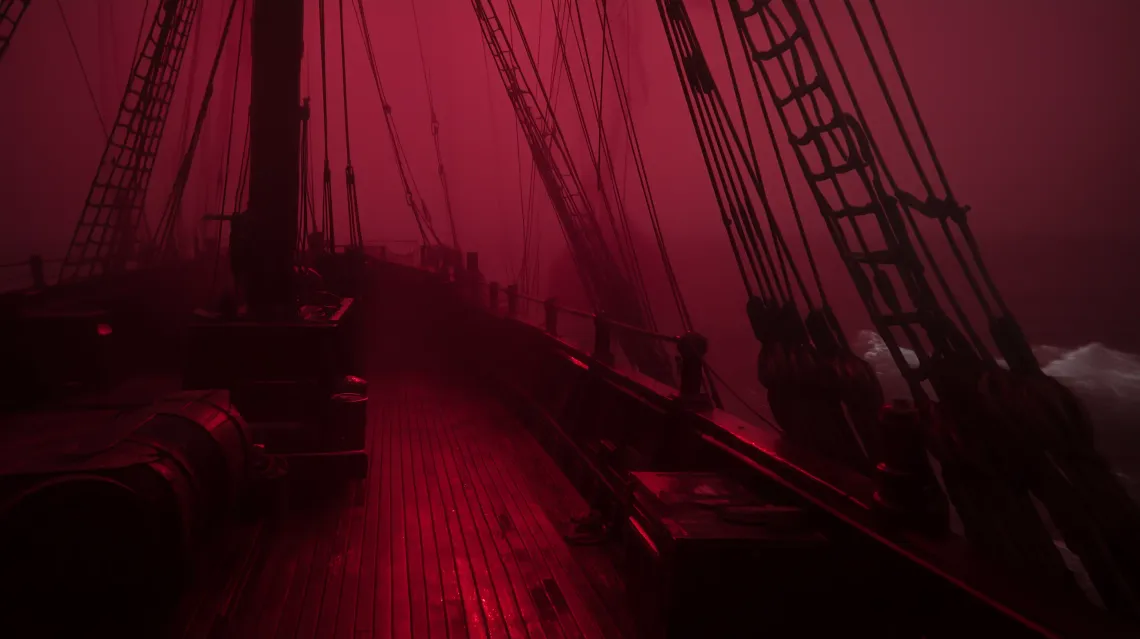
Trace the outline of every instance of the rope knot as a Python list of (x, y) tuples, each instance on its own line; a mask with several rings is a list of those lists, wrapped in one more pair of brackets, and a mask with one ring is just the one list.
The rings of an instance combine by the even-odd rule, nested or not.
[(940, 221), (950, 220), (959, 225), (966, 225), (966, 214), (970, 211), (970, 207), (961, 205), (951, 196), (943, 199), (931, 194), (923, 201), (914, 195), (901, 190), (898, 195), (899, 199), (905, 206), (914, 210), (928, 218)]

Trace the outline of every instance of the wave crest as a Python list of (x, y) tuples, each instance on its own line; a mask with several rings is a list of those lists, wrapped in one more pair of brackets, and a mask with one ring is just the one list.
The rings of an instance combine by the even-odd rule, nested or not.
[[(1049, 346), (1034, 347), (1034, 352), (1045, 373), (1053, 377), (1079, 394), (1109, 398), (1132, 404), (1140, 404), (1140, 356), (1115, 350), (1097, 341), (1074, 349)], [(872, 366), (884, 381), (901, 381), (901, 377), (882, 337), (872, 330), (859, 331), (855, 347)], [(901, 353), (909, 366), (916, 366), (919, 360), (912, 350), (903, 348)]]

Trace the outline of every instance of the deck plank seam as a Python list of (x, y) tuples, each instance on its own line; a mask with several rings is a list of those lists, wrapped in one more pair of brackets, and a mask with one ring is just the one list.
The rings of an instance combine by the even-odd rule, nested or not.
[[(348, 548), (345, 555), (345, 576), (335, 617), (335, 636), (352, 638), (356, 635), (357, 613), (362, 583), (366, 581), (365, 563), (370, 530), (369, 526), (370, 516), (378, 505), (377, 492), (377, 474), (371, 467), (364, 479), (355, 483), (362, 499), (354, 499), (352, 503), (353, 512), (348, 539)], [(375, 410), (370, 404), (369, 410)], [(371, 437), (367, 443), (373, 443)], [(359, 500), (364, 502), (358, 505)]]
[[(462, 489), (464, 493), (464, 503), (470, 514), (470, 520), (473, 526), (471, 532), (479, 541), (489, 572), (495, 597), (499, 604), (505, 632), (509, 636), (518, 635), (511, 632), (510, 619), (522, 619), (524, 623), (523, 633), (529, 636), (529, 630), (525, 625), (525, 618), (522, 613), (522, 605), (512, 585), (505, 561), (495, 547), (495, 540), (487, 519), (486, 509), (474, 493), (474, 484), (468, 469), (460, 463), (452, 442), (445, 434), (449, 432), (447, 422), (441, 421), (445, 414), (445, 406), (438, 402), (433, 405), (434, 428), (432, 430), (440, 444), (441, 454), (447, 455), (450, 462), (445, 465), (453, 471), (456, 482), (452, 485)], [(514, 609), (503, 605), (505, 584), (508, 604), (513, 604)], [(475, 511), (478, 507), (480, 517), (475, 515)]]
[(399, 416), (393, 425), (393, 444), (391, 458), (395, 480), (393, 484), (393, 524), (395, 533), (393, 537), (393, 576), (392, 637), (412, 637), (414, 632), (413, 619), (412, 579), (408, 564), (407, 530), (405, 519), (407, 508), (404, 491), (403, 437), (408, 414), (408, 389), (402, 384), (399, 388), (400, 396), (398, 406)]
[[(529, 438), (543, 455), (533, 455), (518, 449), (515, 440), (503, 434), (499, 443), (513, 452), (514, 458), (519, 459), (526, 486), (543, 492), (536, 502), (550, 521), (551, 515), (546, 506), (556, 510), (558, 521), (569, 522), (572, 517), (589, 510), (589, 504), (577, 491), (571, 482), (562, 475), (536, 438), (528, 431)], [(602, 603), (608, 616), (615, 622), (621, 634), (626, 635), (633, 631), (633, 620), (628, 614), (626, 599), (628, 593), (617, 575), (617, 569), (610, 558), (599, 554), (586, 547), (579, 548), (567, 547), (574, 564), (580, 568), (595, 595)], [(556, 484), (561, 483), (566, 485), (559, 488), (542, 484), (541, 479), (550, 475), (550, 468), (541, 468), (543, 459), (547, 460), (557, 474), (551, 480)], [(609, 583), (603, 574), (612, 575), (614, 583)]]
[[(619, 626), (613, 618), (605, 598), (598, 590), (573, 555), (563, 536), (556, 529), (537, 499), (533, 497), (524, 501), (534, 516), (533, 520), (546, 538), (553, 542), (552, 548), (556, 549), (553, 557), (565, 571), (573, 586), (572, 593), (583, 597), (583, 603), (591, 614), (587, 618), (601, 622), (606, 621), (613, 622), (610, 629), (604, 631), (605, 636), (620, 636)], [(497, 444), (512, 451), (516, 457), (532, 459), (535, 452), (545, 454), (538, 443), (525, 429), (522, 435), (530, 440), (521, 440), (505, 435)], [(501, 481), (510, 482), (520, 494), (525, 495), (529, 493), (527, 485), (519, 480), (518, 473), (513, 473), (498, 463)], [(532, 444), (536, 451), (521, 451), (518, 446), (523, 441)], [(554, 473), (559, 472), (550, 459), (551, 469)], [(552, 473), (552, 481), (558, 481), (561, 477)], [(564, 490), (575, 491), (572, 485), (567, 485)]]
[(574, 636), (601, 636), (601, 629), (591, 622), (588, 606), (581, 602), (577, 588), (564, 564), (558, 560), (559, 551), (564, 543), (560, 536), (554, 540), (544, 533), (544, 528), (539, 520), (545, 518), (545, 514), (534, 510), (533, 501), (508, 471), (502, 468), (502, 458), (492, 447), (484, 446), (469, 450), (468, 455), (474, 459), (477, 455), (487, 461), (484, 470), (490, 484), (498, 487), (504, 507), (515, 510), (518, 521), (526, 531), (534, 548), (539, 550), (540, 560), (545, 567), (545, 572), (557, 583), (561, 582), (560, 589), (563, 595), (577, 610), (572, 611), (570, 617), (577, 630)]
[[(428, 467), (431, 460), (424, 443), (425, 435), (423, 429), (417, 431), (416, 444), (420, 460), (421, 474), (423, 478), (424, 498), (427, 505), (434, 546), (438, 559), (436, 563), (438, 569), (444, 617), (445, 636), (449, 639), (461, 639), (469, 635), (466, 623), (466, 614), (459, 586), (459, 573), (457, 558), (450, 542), (450, 524), (446, 513), (446, 509), (442, 508), (442, 497), (436, 485), (436, 494), (440, 499), (433, 498), (431, 476)], [(459, 627), (455, 627), (457, 620), (463, 624)], [(421, 410), (423, 410), (423, 403), (421, 398)]]
[[(490, 571), (490, 563), (480, 535), (474, 533), (474, 540), (465, 530), (464, 522), (471, 523), (465, 529), (478, 532), (474, 525), (474, 514), (466, 500), (459, 499), (457, 491), (458, 477), (454, 467), (449, 464), (445, 458), (445, 448), (436, 428), (431, 430), (433, 459), (440, 461), (439, 472), (441, 485), (447, 485), (447, 493), (455, 510), (459, 525), (458, 535), (464, 547), (464, 554), (471, 565), (477, 593), (478, 606), (488, 638), (505, 636), (506, 630), (502, 616), (502, 604), (499, 600), (494, 578)], [(488, 609), (489, 602), (493, 606)]]
[(423, 397), (418, 397), (415, 402), (422, 407), (414, 411), (416, 427), (409, 432), (408, 452), (412, 462), (410, 467), (415, 498), (418, 521), (419, 541), (423, 562), (425, 597), (428, 615), (428, 637), (449, 637), (449, 628), (443, 581), (442, 563), (435, 537), (435, 524), (430, 499), (426, 492), (426, 480), (423, 457), (417, 453), (426, 421), (425, 413), (422, 409)]
[[(485, 447), (492, 442), (483, 437), (484, 445), (481, 451), (499, 470), (499, 480), (505, 484), (508, 479), (515, 490), (507, 490), (508, 494), (522, 496), (535, 523), (554, 551), (553, 555), (571, 583), (570, 595), (576, 597), (580, 595), (584, 584), (586, 591), (595, 595), (589, 603), (580, 601), (590, 614), (585, 615), (577, 614), (576, 619), (587, 623), (609, 618), (608, 610), (571, 555), (561, 534), (556, 531), (544, 512), (530, 495), (526, 488), (513, 473), (508, 472), (501, 462), (501, 451), (497, 446)], [(530, 457), (536, 453), (546, 454), (538, 443), (510, 412), (490, 403), (486, 408), (486, 415), (481, 417), (486, 423), (480, 425), (484, 431), (498, 433), (501, 437), (499, 445), (505, 444), (518, 456)], [(531, 451), (520, 451), (517, 445), (523, 442), (533, 444)], [(517, 430), (512, 433), (503, 424), (505, 420), (516, 425)], [(614, 629), (605, 635), (612, 636), (616, 631), (616, 623)], [(566, 490), (574, 490), (569, 485)]]
[[(446, 484), (458, 517), (470, 523), (470, 530), (474, 532), (474, 541), (461, 527), (459, 531), (468, 560), (473, 563), (478, 560), (483, 580), (475, 575), (479, 606), (486, 624), (486, 630), (489, 638), (506, 635), (507, 631), (501, 612), (502, 605), (490, 567), (490, 563), (482, 538), (478, 533), (473, 512), (468, 502), (457, 495), (457, 487), (460, 483), (456, 469), (444, 459), (445, 447), (437, 429), (431, 429), (434, 457), (441, 462), (442, 483), (446, 476)], [(489, 611), (487, 605), (492, 600), (495, 607)], [(478, 553), (472, 552), (472, 545), (478, 545)]]
[[(522, 562), (512, 548), (508, 537), (503, 536), (503, 542), (506, 546), (505, 551), (500, 551), (500, 558), (508, 554), (513, 562), (514, 570), (522, 580), (511, 579), (514, 596), (519, 602), (529, 629), (539, 631), (543, 634), (550, 634), (550, 623), (537, 608), (537, 604), (531, 600), (531, 582), (537, 581), (525, 575), (534, 571), (525, 569)], [(478, 460), (471, 459), (469, 455), (463, 455), (464, 446), (459, 437), (461, 428), (456, 428), (452, 425), (443, 424), (440, 431), (451, 434), (454, 439), (452, 445), (463, 465), (472, 478), (472, 482), (480, 492), (481, 501), (495, 509), (493, 494), (480, 474), (473, 470), (478, 467)], [(494, 533), (494, 525), (500, 521), (496, 517), (486, 522), (495, 538), (500, 537)], [(559, 627), (554, 634), (562, 636), (561, 620), (555, 620)], [(539, 627), (533, 627), (536, 620)], [(511, 571), (508, 567), (508, 578)], [(520, 597), (520, 587), (522, 592)]]
[[(460, 596), (460, 603), (463, 609), (463, 615), (468, 637), (481, 628), (483, 636), (489, 636), (485, 614), (478, 602), (479, 594), (474, 570), (465, 539), (460, 528), (460, 516), (457, 505), (451, 500), (450, 485), (445, 491), (441, 476), (445, 471), (437, 465), (439, 455), (427, 454), (438, 449), (431, 441), (431, 434), (424, 432), (420, 442), (426, 459), (430, 461), (431, 470), (428, 474), (429, 478), (433, 477), (447, 531), (447, 541), (452, 550), (451, 557), (455, 570), (457, 586)], [(465, 589), (471, 596), (464, 594)], [(476, 628), (471, 627), (472, 620)]]
[(392, 566), (393, 496), (393, 468), (391, 451), (394, 443), (394, 425), (398, 420), (398, 406), (386, 400), (393, 390), (385, 388), (382, 396), (384, 409), (382, 414), (388, 418), (387, 422), (381, 430), (379, 464), (382, 474), (380, 504), (383, 522), (377, 529), (377, 554), (373, 577), (374, 589), (371, 628), (374, 636), (390, 637), (392, 628), (391, 609), (394, 603)]
[[(286, 614), (292, 623), (279, 624), (276, 634), (277, 637), (295, 636), (303, 610), (302, 606), (308, 594), (308, 589), (316, 561), (318, 550), (318, 533), (324, 520), (320, 519), (308, 518), (305, 523), (304, 529), (305, 533), (301, 556), (305, 569), (294, 574), (286, 600), (287, 604), (283, 618)], [(293, 601), (293, 605), (288, 605), (289, 601)]]
[(370, 399), (368, 410), (368, 423), (366, 449), (369, 453), (370, 462), (366, 478), (368, 489), (366, 496), (365, 515), (361, 543), (357, 588), (352, 606), (351, 636), (363, 639), (372, 635), (373, 631), (371, 614), (374, 609), (377, 544), (379, 536), (380, 519), (379, 512), (382, 506), (381, 489), (381, 480), (383, 469), (379, 467), (381, 457), (383, 432), (371, 425), (384, 423), (383, 413), (384, 403)]
[[(513, 457), (533, 460), (538, 455), (545, 456), (545, 452), (513, 414), (499, 406), (487, 402), (484, 415), (479, 416), (481, 422), (478, 427), (485, 432), (497, 435), (497, 440), (479, 438), (477, 447), (469, 453), (474, 459), (478, 455), (492, 461), (487, 467), (487, 472), (496, 471), (491, 477), (491, 485), (501, 486), (501, 494), (510, 496), (512, 501), (526, 517), (522, 520), (534, 524), (528, 528), (534, 544), (563, 551), (552, 555), (557, 559), (570, 553), (561, 534), (557, 533), (547, 514), (539, 505), (524, 482), (520, 482), (515, 472), (504, 464), (502, 452), (507, 449), (513, 453)], [(575, 562), (558, 561), (555, 565), (569, 577), (578, 576)], [(573, 491), (573, 486), (566, 486), (564, 490)], [(505, 427), (505, 423), (513, 423), (513, 428)], [(551, 461), (551, 467), (545, 470), (557, 470)], [(558, 477), (549, 477), (555, 481)]]
[(472, 598), (465, 598), (465, 609), (469, 620), (474, 619), (479, 625), (488, 639), (495, 633), (494, 626), (500, 623), (496, 611), (488, 612), (484, 603), (486, 588), (491, 578), (480, 548), (478, 553), (472, 551), (472, 541), (464, 532), (464, 521), (471, 518), (470, 512), (466, 514), (455, 494), (454, 482), (449, 475), (447, 464), (442, 458), (441, 447), (433, 432), (429, 438), (429, 448), (441, 494), (447, 502), (448, 510), (454, 514), (453, 520), (455, 524), (452, 539), (453, 546), (460, 546), (462, 551), (456, 550), (453, 556), (457, 562), (462, 558), (471, 577)]
[(407, 570), (411, 617), (412, 637), (431, 637), (431, 622), (427, 598), (427, 590), (426, 559), (423, 552), (417, 498), (415, 491), (415, 470), (411, 460), (410, 437), (419, 416), (413, 405), (416, 395), (414, 388), (407, 388), (408, 394), (405, 398), (406, 417), (401, 424), (399, 453), (401, 461), (401, 487), (402, 491), (405, 563)]

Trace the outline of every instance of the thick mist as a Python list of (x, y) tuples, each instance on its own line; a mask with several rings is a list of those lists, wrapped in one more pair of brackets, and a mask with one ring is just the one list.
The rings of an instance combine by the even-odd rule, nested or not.
[[(1140, 58), (1134, 54), (1140, 4), (1109, 0), (1078, 4), (1029, 0), (960, 0), (952, 2), (878, 1), (956, 195), (972, 208), (971, 221), (995, 278), (1033, 343), (1042, 348), (1050, 371), (1097, 401), (1124, 442), (1137, 414), (1117, 407), (1135, 404), (1135, 353), (1140, 352), (1140, 332), (1134, 330), (1140, 279), (1135, 278), (1140, 227), (1140, 165), (1132, 158), (1140, 140)], [(62, 258), (102, 150), (103, 134), (97, 110), (109, 126), (120, 100), (147, 0), (60, 0), (79, 52), (78, 61), (54, 2), (35, 3), (0, 66), (0, 264), (22, 260), (32, 253)], [(497, 73), (485, 51), (469, 0), (438, 0), (416, 6), (460, 240), (466, 250), (478, 250), (488, 278), (506, 283), (518, 278), (524, 252), (524, 221), (533, 220), (529, 262), (538, 269), (536, 293), (585, 305), (545, 192), (531, 178), (531, 162)], [(615, 38), (665, 239), (698, 329), (712, 337), (711, 361), (751, 397), (758, 397), (753, 371), (756, 346), (744, 315), (744, 296), (654, 3), (610, 1)], [(365, 241), (412, 252), (420, 239), (403, 194), (357, 22), (346, 2), (345, 37), (347, 88), (341, 81), (338, 1), (326, 1), (329, 144), (338, 227), (344, 230), (344, 106), (347, 98)], [(411, 0), (364, 1), (382, 79), (420, 192), (442, 237), (451, 238), (438, 182), (424, 74)], [(221, 208), (224, 158), (231, 156), (230, 184), (236, 179), (248, 100), (248, 59), (238, 68), (236, 28), (224, 57), (184, 209), (183, 236), (217, 234), (217, 227), (197, 220)], [(182, 70), (178, 102), (172, 107), (148, 205), (152, 225), (164, 202), (198, 108), (228, 1), (202, 0), (195, 40)], [(813, 207), (805, 206), (805, 223), (832, 300), (853, 337), (870, 326)], [(311, 139), (317, 189), (324, 146), (318, 2), (308, 2), (303, 92), (312, 99)], [(634, 240), (662, 326), (676, 326), (643, 206), (630, 204)], [(555, 1), (515, 0), (527, 38), (545, 77), (553, 67)], [(690, 11), (706, 50), (718, 47), (708, 0), (689, 0)], [(564, 130), (577, 132), (564, 87), (556, 107)], [(615, 171), (634, 188), (625, 152), (615, 154)], [(0, 284), (19, 286), (24, 272), (0, 271)], [(866, 68), (853, 70), (856, 85), (873, 82)], [(612, 105), (604, 115), (607, 131), (617, 122)], [(841, 47), (853, 45), (852, 34), (836, 32)], [(825, 11), (840, 11), (839, 2), (819, 1)], [(863, 335), (867, 354), (874, 352), (874, 336)], [(92, 83), (89, 96), (79, 59)]]

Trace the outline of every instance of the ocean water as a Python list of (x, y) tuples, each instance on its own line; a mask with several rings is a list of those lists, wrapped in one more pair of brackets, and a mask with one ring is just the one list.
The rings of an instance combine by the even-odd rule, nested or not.
[[(1140, 497), (1140, 356), (1116, 350), (1100, 343), (1094, 342), (1072, 349), (1044, 345), (1035, 347), (1034, 351), (1045, 372), (1069, 388), (1084, 404), (1089, 413), (1095, 432), (1097, 448), (1110, 462), (1132, 494)], [(865, 330), (858, 334), (855, 345), (862, 356), (873, 365), (889, 397), (905, 392), (903, 381), (881, 337), (873, 331)], [(904, 348), (904, 357), (912, 364), (918, 363), (914, 353)]]

